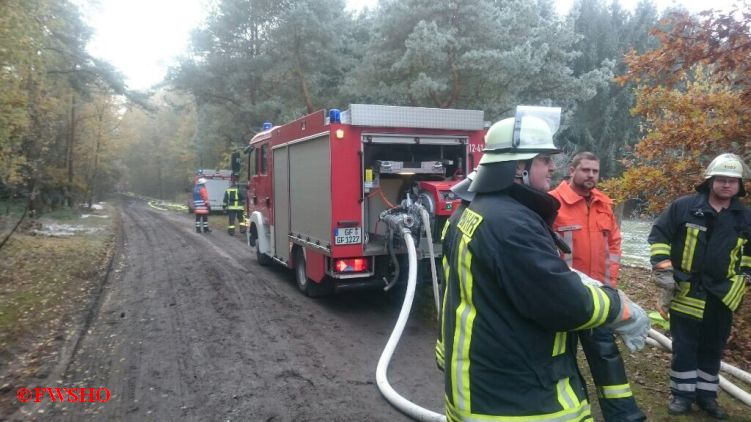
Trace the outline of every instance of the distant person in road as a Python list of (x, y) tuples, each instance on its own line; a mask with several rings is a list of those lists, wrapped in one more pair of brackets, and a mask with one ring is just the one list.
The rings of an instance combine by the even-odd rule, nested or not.
[(205, 186), (206, 182), (206, 178), (200, 177), (197, 181), (193, 191), (193, 209), (195, 216), (195, 226), (196, 232), (200, 233), (203, 231), (204, 233), (211, 232), (208, 223), (208, 216), (210, 212), (210, 207), (208, 193)]
[(657, 219), (648, 238), (650, 246), (653, 274), (658, 284), (670, 293), (662, 306), (669, 310), (670, 326), (673, 348), (670, 375), (672, 398), (668, 406), (669, 413), (678, 415), (690, 412), (692, 401), (715, 419), (726, 419), (729, 415), (717, 402), (721, 360), (732, 325), (733, 312), (737, 310), (748, 287), (751, 265), (751, 212), (738, 198), (747, 195), (742, 180), (749, 177), (749, 168), (738, 155), (725, 153), (716, 157), (705, 170), (704, 181), (695, 188), (697, 193), (676, 199)]
[(559, 255), (555, 235), (551, 227), (559, 202), (547, 194), (554, 165), (550, 155), (560, 152), (552, 143), (552, 136), (557, 127), (560, 111), (557, 107), (553, 124), (536, 115), (537, 107), (522, 113), (517, 109), (517, 117), (496, 122), (487, 132), (483, 157), (469, 190), (476, 195), (459, 217), (455, 230), (449, 232), (453, 249), (448, 257), (448, 275), (442, 317), (444, 351), (446, 416), (449, 421), (476, 420), (587, 420), (591, 413), (575, 358), (576, 338), (569, 331), (590, 329), (605, 324), (612, 326), (634, 350), (643, 347), (650, 323), (644, 311), (619, 292), (569, 268)]
[[(561, 254), (568, 265), (613, 288), (617, 288), (617, 278), (620, 266), (621, 246), (621, 233), (612, 209), (612, 200), (596, 188), (599, 179), (600, 163), (599, 158), (591, 152), (581, 152), (574, 156), (568, 170), (569, 178), (549, 193), (562, 204), (552, 227), (568, 245), (570, 252)], [(605, 421), (642, 421), (646, 418), (637, 405), (627, 379), (624, 363), (619, 352), (612, 329), (604, 326), (590, 330), (580, 331), (578, 335), (590, 368)]]
[(234, 185), (227, 188), (224, 193), (223, 202), (223, 208), (226, 212), (228, 216), (228, 222), (227, 231), (229, 235), (234, 236), (235, 232), (235, 222), (237, 221), (241, 224), (243, 224), (245, 197), (238, 185)]

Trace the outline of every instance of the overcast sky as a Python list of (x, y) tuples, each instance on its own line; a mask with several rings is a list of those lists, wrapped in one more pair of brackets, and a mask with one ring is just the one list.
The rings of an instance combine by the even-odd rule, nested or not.
[[(164, 78), (168, 66), (174, 63), (175, 58), (185, 51), (189, 41), (190, 30), (200, 24), (206, 13), (206, 0), (73, 0), (82, 6), (87, 22), (96, 30), (88, 49), (92, 54), (111, 63), (123, 73), (130, 88), (143, 90), (159, 82)], [(709, 7), (728, 10), (734, 0), (653, 0), (660, 10), (667, 6), (681, 4), (694, 13)], [(354, 10), (377, 4), (377, 0), (347, 0), (348, 8)], [(560, 14), (567, 12), (574, 0), (555, 0)], [(619, 0), (625, 7), (632, 8), (639, 0)]]

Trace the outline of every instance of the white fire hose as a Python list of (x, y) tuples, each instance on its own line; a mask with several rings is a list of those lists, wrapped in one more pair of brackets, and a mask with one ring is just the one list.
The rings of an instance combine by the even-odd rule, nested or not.
[[(751, 394), (743, 390), (720, 375), (719, 378), (719, 386), (730, 395), (746, 405), (751, 407)], [(672, 343), (670, 339), (661, 333), (651, 328), (646, 343), (667, 351), (672, 351)], [(744, 382), (751, 384), (751, 374), (727, 363), (721, 361), (721, 370), (730, 374)]]
[(415, 293), (417, 273), (417, 263), (415, 246), (409, 229), (402, 228), (402, 234), (408, 250), (408, 275), (407, 288), (404, 301), (395, 326), (377, 364), (376, 375), (377, 386), (385, 398), (396, 408), (408, 416), (419, 421), (425, 421), (446, 422), (445, 416), (419, 406), (400, 395), (392, 388), (387, 379), (387, 371), (390, 360), (401, 336), (409, 316)]

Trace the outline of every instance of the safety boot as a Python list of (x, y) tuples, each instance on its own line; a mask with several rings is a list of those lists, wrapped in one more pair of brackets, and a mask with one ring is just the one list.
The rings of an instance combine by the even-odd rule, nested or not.
[(728, 414), (717, 402), (716, 398), (699, 398), (696, 402), (699, 408), (703, 410), (709, 415), (714, 418), (719, 420), (723, 420), (728, 418)]
[(688, 413), (691, 409), (691, 400), (681, 397), (673, 397), (668, 406), (668, 413), (672, 415), (679, 415)]
[(208, 233), (211, 232), (211, 229), (207, 227), (204, 227), (203, 230), (204, 233)]
[(235, 230), (233, 229), (228, 229), (228, 233), (230, 236), (234, 236), (235, 232)]

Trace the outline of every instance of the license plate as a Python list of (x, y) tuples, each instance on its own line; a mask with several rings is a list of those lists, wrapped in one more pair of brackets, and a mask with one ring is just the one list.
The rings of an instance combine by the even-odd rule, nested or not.
[(361, 236), (361, 227), (348, 227), (346, 228), (337, 228), (335, 234), (335, 245), (359, 244), (362, 243)]

